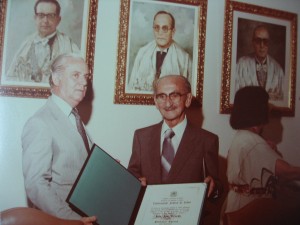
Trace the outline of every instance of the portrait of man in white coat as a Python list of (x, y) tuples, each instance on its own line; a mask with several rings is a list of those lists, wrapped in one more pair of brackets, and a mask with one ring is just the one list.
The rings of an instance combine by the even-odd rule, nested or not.
[[(288, 80), (284, 70), (285, 62), (284, 54), (285, 50), (285, 31), (283, 26), (272, 26), (267, 23), (258, 22), (258, 21), (253, 22), (248, 20), (240, 20), (240, 24), (249, 24), (249, 29), (251, 32), (249, 36), (249, 42), (247, 45), (249, 48), (248, 53), (240, 56), (237, 61), (235, 72), (235, 91), (236, 91), (245, 86), (261, 86), (268, 92), (271, 101), (275, 102), (279, 101), (283, 101), (288, 97), (286, 92), (287, 88), (286, 84)], [(241, 43), (239, 43), (241, 48)]]
[[(126, 91), (132, 93), (152, 93), (152, 84), (154, 79), (170, 74), (179, 74), (188, 78), (188, 79), (193, 85), (193, 42), (194, 34), (193, 27), (194, 21), (193, 19), (195, 15), (193, 11), (194, 10), (177, 7), (178, 11), (175, 11), (176, 7), (157, 4), (139, 3), (134, 9), (132, 18), (140, 18), (134, 21), (142, 19), (144, 24), (133, 22), (131, 33), (131, 38), (129, 54), (130, 61), (128, 68)], [(185, 10), (185, 15), (189, 15), (190, 19), (185, 18), (186, 25), (188, 28), (184, 32), (182, 20), (176, 17)], [(137, 40), (137, 32), (133, 31), (138, 30), (138, 26), (142, 27), (138, 36), (141, 39)], [(147, 10), (143, 11), (145, 4)], [(143, 28), (146, 32), (141, 32)], [(142, 33), (147, 33), (147, 36)]]
[[(53, 60), (59, 55), (63, 53), (78, 52), (82, 49), (81, 43), (82, 23), (84, 5), (84, 1), (76, 1), (78, 2), (55, 0), (27, 0), (21, 1), (13, 0), (8, 3), (8, 24), (10, 28), (8, 30), (7, 46), (5, 68), (2, 82), (9, 84), (28, 85), (49, 86), (50, 66)], [(26, 17), (22, 15), (26, 12)], [(78, 16), (81, 20), (76, 19)]]

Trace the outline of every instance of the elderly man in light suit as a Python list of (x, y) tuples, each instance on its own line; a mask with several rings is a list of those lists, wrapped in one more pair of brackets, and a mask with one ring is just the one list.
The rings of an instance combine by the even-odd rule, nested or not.
[(52, 73), (50, 81), (52, 95), (50, 96), (45, 105), (32, 116), (25, 124), (22, 135), (23, 159), (23, 170), (26, 193), (30, 202), (36, 207), (55, 216), (66, 219), (78, 219), (83, 221), (85, 225), (90, 225), (97, 219), (94, 217), (82, 217), (72, 210), (65, 200), (76, 179), (81, 168), (88, 154), (89, 147), (92, 143), (90, 137), (84, 137), (90, 143), (85, 144), (84, 139), (77, 130), (76, 117), (72, 114), (72, 110), (81, 102), (85, 95), (87, 88), (88, 68), (83, 58), (77, 55), (71, 53), (58, 56), (54, 61), (51, 67)]

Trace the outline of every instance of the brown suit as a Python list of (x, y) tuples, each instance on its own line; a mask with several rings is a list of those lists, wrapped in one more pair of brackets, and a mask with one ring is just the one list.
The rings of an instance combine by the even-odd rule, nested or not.
[[(192, 124), (188, 122), (170, 170), (166, 183), (182, 183), (203, 182), (204, 177), (209, 175), (218, 181), (218, 137), (214, 134), (200, 128), (195, 128)], [(136, 130), (134, 135), (132, 155), (129, 163), (128, 170), (134, 174), (137, 178), (142, 177), (146, 177), (147, 181), (147, 184), (162, 184), (161, 174), (160, 138), (162, 123), (161, 121), (160, 123), (144, 128)], [(205, 175), (203, 169), (203, 161), (205, 162), (206, 168)]]

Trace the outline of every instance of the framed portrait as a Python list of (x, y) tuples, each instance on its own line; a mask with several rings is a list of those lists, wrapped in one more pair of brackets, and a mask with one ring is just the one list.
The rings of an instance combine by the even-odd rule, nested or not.
[(70, 52), (78, 52), (84, 56), (89, 68), (89, 72), (92, 78), (93, 71), (96, 28), (97, 8), (98, 0), (58, 0), (58, 6), (51, 3), (40, 3), (35, 6), (36, 0), (1, 0), (0, 6), (0, 96), (28, 97), (33, 98), (47, 98), (50, 94), (49, 78), (51, 73), (50, 68), (51, 62), (60, 54)]
[(207, 0), (180, 0), (164, 1), (142, 0), (121, 0), (120, 11), (118, 49), (114, 104), (126, 104), (149, 105), (154, 104), (152, 83), (155, 79), (169, 74), (186, 76), (191, 83), (194, 102), (202, 104), (202, 97), (204, 65), (205, 37), (206, 26)]
[(245, 86), (261, 86), (265, 88), (269, 95), (269, 100), (272, 112), (284, 116), (294, 116), (295, 110), (296, 67), (297, 35), (297, 14), (250, 4), (226, 0), (224, 32), (223, 61), (222, 72), (221, 101), (220, 112), (226, 114), (231, 112), (235, 94), (237, 90)]

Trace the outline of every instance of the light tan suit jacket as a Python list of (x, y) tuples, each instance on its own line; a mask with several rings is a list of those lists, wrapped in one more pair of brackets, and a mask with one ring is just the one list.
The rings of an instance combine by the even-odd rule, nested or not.
[(70, 120), (54, 102), (50, 97), (44, 106), (31, 117), (25, 124), (22, 135), (23, 159), (23, 170), (26, 193), (29, 200), (38, 208), (44, 211), (61, 218), (70, 219), (77, 219), (81, 217), (70, 209), (66, 201), (67, 196), (87, 156), (87, 152), (81, 137), (76, 128)]

